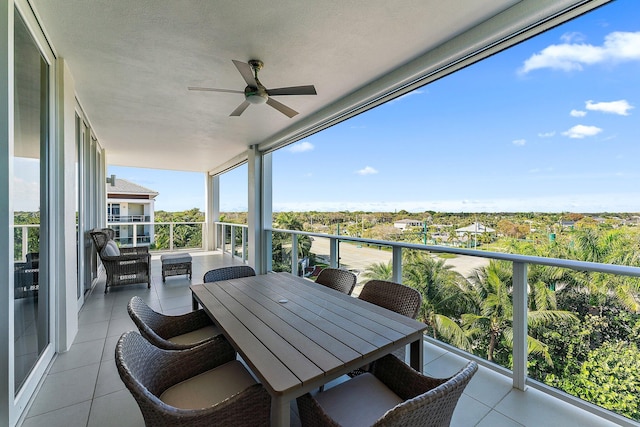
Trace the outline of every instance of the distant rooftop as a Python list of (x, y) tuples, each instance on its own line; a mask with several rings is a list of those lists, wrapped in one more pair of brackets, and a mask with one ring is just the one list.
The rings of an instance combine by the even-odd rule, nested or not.
[(127, 180), (119, 178), (115, 178), (115, 185), (107, 184), (107, 193), (112, 194), (142, 194), (151, 196), (156, 197), (159, 193), (155, 191), (139, 185)]

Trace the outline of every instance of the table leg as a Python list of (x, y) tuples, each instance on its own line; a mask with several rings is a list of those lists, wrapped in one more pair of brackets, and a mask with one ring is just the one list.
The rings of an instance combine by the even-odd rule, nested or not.
[(198, 310), (199, 306), (199, 304), (196, 298), (195, 299), (195, 295), (192, 294), (192, 310), (194, 311)]
[(290, 401), (279, 397), (272, 396), (271, 403), (271, 427), (290, 427)]
[(423, 363), (424, 365), (423, 358), (424, 348), (422, 336), (419, 340), (415, 341), (410, 344), (410, 366), (417, 371), (421, 373), (423, 372)]

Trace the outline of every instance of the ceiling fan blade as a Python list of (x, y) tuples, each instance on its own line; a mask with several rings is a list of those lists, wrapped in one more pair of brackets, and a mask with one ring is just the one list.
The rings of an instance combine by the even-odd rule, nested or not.
[(284, 88), (268, 89), (266, 93), (270, 96), (289, 95), (317, 95), (316, 88), (312, 85), (305, 86), (285, 87)]
[(249, 86), (253, 87), (257, 87), (258, 85), (255, 79), (254, 74), (250, 64), (235, 60), (232, 60), (234, 64), (240, 73), (247, 84)]
[(188, 90), (193, 91), (208, 91), (215, 92), (234, 93), (243, 94), (244, 92), (243, 91), (233, 90), (222, 89), (203, 87), (188, 87)]
[(283, 104), (271, 98), (267, 99), (267, 104), (284, 114), (290, 118), (291, 118), (298, 114), (298, 112)]
[(245, 100), (229, 115), (232, 116), (240, 116), (247, 108), (250, 104), (249, 102)]

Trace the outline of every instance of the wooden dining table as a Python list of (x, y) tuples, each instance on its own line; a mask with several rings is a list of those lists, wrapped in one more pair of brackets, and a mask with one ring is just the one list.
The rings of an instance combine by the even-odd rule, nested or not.
[(271, 426), (290, 426), (290, 402), (302, 395), (410, 343), (410, 365), (421, 372), (423, 363), (423, 335), (426, 325), (404, 316), (288, 273), (271, 273), (262, 275), (190, 286), (195, 304), (201, 305), (271, 395)]

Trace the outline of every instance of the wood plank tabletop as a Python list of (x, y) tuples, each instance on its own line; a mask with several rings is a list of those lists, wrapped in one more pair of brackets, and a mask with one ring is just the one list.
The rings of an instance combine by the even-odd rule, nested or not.
[(220, 327), (225, 335), (272, 395), (297, 397), (314, 385), (320, 384), (360, 366), (372, 357), (387, 354), (412, 340), (420, 339), (426, 325), (398, 314), (287, 273), (276, 273), (191, 286), (194, 297)]

